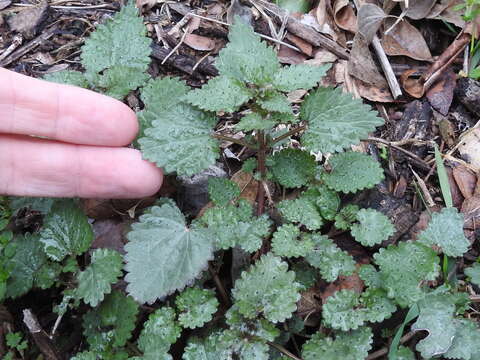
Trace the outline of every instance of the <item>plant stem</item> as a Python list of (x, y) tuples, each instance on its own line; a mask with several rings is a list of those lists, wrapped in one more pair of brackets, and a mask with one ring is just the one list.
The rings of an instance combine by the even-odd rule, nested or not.
[(211, 264), (209, 262), (209, 271), (212, 277), (225, 305), (230, 306), (231, 304), (229, 297), (218, 275), (214, 270)]
[(242, 140), (231, 137), (218, 134), (213, 134), (212, 137), (216, 138), (216, 139), (234, 143), (251, 149), (254, 149), (254, 146), (245, 142)]
[(272, 139), (271, 143), (274, 144), (287, 138), (293, 135), (306, 129), (306, 126), (300, 126), (288, 131), (288, 132), (273, 139)]
[(261, 177), (260, 181), (258, 182), (257, 203), (257, 216), (262, 215), (264, 211), (265, 197), (265, 189), (263, 183), (266, 177), (266, 167), (265, 163), (266, 155), (267, 148), (265, 140), (265, 135), (263, 131), (259, 131), (257, 135), (258, 142), (259, 148), (257, 155), (257, 169), (259, 170)]
[(278, 344), (268, 341), (267, 340), (267, 344), (273, 347), (288, 357), (295, 360), (302, 360), (290, 352), (282, 346)]

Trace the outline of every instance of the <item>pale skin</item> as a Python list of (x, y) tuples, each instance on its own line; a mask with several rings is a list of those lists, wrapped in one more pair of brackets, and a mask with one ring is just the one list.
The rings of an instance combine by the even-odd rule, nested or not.
[(83, 89), (70, 86), (51, 83), (22, 75), (0, 68), (0, 195), (62, 197), (103, 198), (138, 198), (151, 195), (157, 192), (162, 183), (162, 171), (152, 164), (143, 160), (139, 151), (126, 147), (135, 137), (138, 130), (138, 124), (135, 114), (128, 106), (114, 99)]

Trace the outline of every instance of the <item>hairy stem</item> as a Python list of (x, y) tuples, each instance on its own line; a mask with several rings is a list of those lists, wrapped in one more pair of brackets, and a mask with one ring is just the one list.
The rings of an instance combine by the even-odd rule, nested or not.
[(257, 203), (257, 216), (263, 215), (265, 204), (265, 189), (263, 183), (266, 177), (266, 168), (265, 161), (266, 157), (267, 147), (265, 140), (265, 135), (263, 131), (259, 131), (257, 135), (258, 142), (259, 148), (257, 155), (257, 168), (260, 173), (261, 178), (258, 184)]
[(287, 138), (300, 132), (305, 130), (306, 128), (305, 124), (304, 126), (300, 126), (293, 129), (284, 134), (272, 139), (271, 143), (274, 144)]
[(213, 134), (212, 137), (217, 139), (220, 140), (234, 143), (239, 145), (244, 146), (251, 149), (254, 149), (254, 146), (251, 144), (249, 144), (242, 140), (231, 137), (218, 134)]

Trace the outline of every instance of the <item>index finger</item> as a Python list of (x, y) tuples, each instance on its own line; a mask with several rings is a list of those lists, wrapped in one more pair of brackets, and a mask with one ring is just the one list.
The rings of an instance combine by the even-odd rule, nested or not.
[(32, 78), (0, 68), (0, 133), (41, 136), (70, 143), (88, 145), (121, 146), (129, 144), (134, 138), (138, 130), (138, 125), (135, 113), (126, 105), (112, 98), (88, 90), (67, 85), (58, 84)]

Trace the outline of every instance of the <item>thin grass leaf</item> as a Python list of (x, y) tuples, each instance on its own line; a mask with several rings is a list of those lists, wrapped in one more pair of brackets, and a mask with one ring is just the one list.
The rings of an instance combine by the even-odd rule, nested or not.
[(444, 164), (439, 150), (437, 145), (435, 145), (435, 160), (437, 168), (437, 171), (441, 189), (444, 200), (447, 207), (453, 207), (453, 202), (451, 193), (448, 178)]

